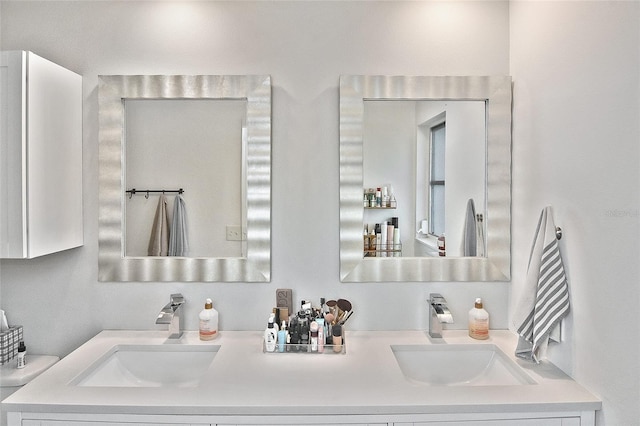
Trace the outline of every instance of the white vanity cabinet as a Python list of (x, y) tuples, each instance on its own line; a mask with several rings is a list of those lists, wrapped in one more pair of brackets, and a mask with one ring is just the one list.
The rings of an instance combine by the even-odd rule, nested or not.
[(27, 51), (2, 51), (0, 57), (0, 258), (32, 258), (76, 247), (83, 245), (82, 178), (82, 76)]
[(22, 417), (15, 412), (10, 416), (9, 426), (180, 426), (272, 426), (276, 425), (351, 426), (591, 426), (595, 425), (594, 411), (577, 412), (497, 413), (423, 414), (381, 414), (359, 415), (289, 415), (285, 416), (269, 415), (262, 416), (228, 415), (118, 415), (41, 413)]

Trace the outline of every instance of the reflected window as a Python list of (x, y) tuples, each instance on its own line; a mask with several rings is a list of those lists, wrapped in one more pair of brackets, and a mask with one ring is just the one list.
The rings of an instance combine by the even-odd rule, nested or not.
[(434, 125), (430, 129), (430, 147), (429, 151), (430, 157), (429, 162), (430, 166), (429, 193), (430, 206), (429, 217), (430, 228), (429, 231), (432, 235), (441, 236), (445, 231), (445, 159), (446, 137), (446, 121), (441, 121)]

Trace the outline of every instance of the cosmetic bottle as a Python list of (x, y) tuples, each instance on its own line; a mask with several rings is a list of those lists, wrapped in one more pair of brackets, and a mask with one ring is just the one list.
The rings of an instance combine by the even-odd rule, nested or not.
[(382, 207), (382, 197), (381, 188), (377, 187), (375, 195), (376, 195), (376, 207)]
[(382, 257), (386, 257), (387, 254), (385, 250), (386, 250), (387, 246), (387, 236), (388, 228), (387, 221), (383, 221), (380, 226), (381, 232), (380, 231), (381, 239), (379, 248), (380, 249), (379, 256)]
[(317, 322), (316, 321), (312, 321), (310, 325), (310, 348), (311, 352), (318, 352), (318, 332), (319, 326)]
[(388, 222), (387, 227), (387, 250), (389, 250), (389, 254), (388, 255), (389, 257), (393, 256), (393, 250), (395, 249), (393, 244), (394, 234), (394, 227), (393, 222), (392, 220)]
[(20, 341), (19, 344), (17, 356), (17, 368), (20, 369), (25, 368), (26, 364), (26, 347), (23, 341)]
[(309, 325), (306, 319), (306, 318), (299, 322), (300, 326), (300, 347), (303, 352), (308, 352), (310, 351), (309, 342), (310, 332)]
[(265, 330), (264, 334), (265, 348), (267, 352), (274, 352), (276, 347), (277, 337), (274, 326), (273, 318), (269, 318), (268, 324)]
[(397, 202), (395, 196), (396, 195), (391, 195), (390, 199), (390, 203), (389, 207), (394, 209), (397, 208)]
[(333, 346), (333, 351), (339, 354), (342, 350), (342, 326), (338, 324), (337, 324), (332, 327), (333, 342), (332, 340)]
[(369, 239), (369, 249), (370, 251), (369, 256), (375, 256), (376, 242), (376, 235), (375, 228), (373, 225), (370, 230)]
[(291, 320), (289, 326), (288, 334), (290, 346), (288, 347), (290, 351), (297, 352), (300, 350), (300, 336), (298, 318), (294, 315)]
[(393, 241), (394, 257), (400, 257), (401, 255), (400, 234), (398, 217), (394, 217), (392, 218), (393, 228)]
[(469, 336), (475, 339), (482, 340), (488, 339), (489, 335), (489, 314), (483, 307), (482, 298), (476, 298), (474, 307), (469, 312)]
[(437, 241), (438, 249), (439, 256), (444, 257), (446, 256), (445, 233), (438, 237)]
[(291, 346), (292, 341), (291, 334), (289, 330), (290, 327), (288, 326), (287, 325), (285, 337), (286, 339), (286, 346), (285, 348), (286, 352), (290, 352), (292, 349), (292, 344)]
[(277, 339), (278, 351), (280, 352), (284, 352), (285, 350), (286, 345), (287, 341), (287, 336), (286, 321), (283, 320), (280, 328), (277, 335)]
[(319, 318), (315, 320), (318, 324), (318, 352), (323, 352), (324, 350), (326, 332), (325, 329), (325, 322), (324, 318)]
[(271, 313), (269, 319), (274, 325), (274, 329), (277, 336), (279, 329), (279, 328), (275, 313)]
[(370, 248), (369, 243), (369, 234), (367, 225), (364, 225), (363, 236), (363, 244), (364, 250), (365, 252), (369, 251)]
[(219, 315), (217, 311), (213, 308), (211, 299), (207, 298), (204, 308), (199, 314), (199, 339), (205, 341), (212, 340), (218, 336), (218, 321)]

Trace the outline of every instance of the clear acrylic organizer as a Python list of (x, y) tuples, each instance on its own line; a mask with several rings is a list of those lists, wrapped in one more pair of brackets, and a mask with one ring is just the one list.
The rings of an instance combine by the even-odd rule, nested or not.
[(318, 350), (314, 351), (313, 352), (311, 343), (305, 344), (282, 344), (282, 350), (280, 350), (281, 346), (277, 343), (273, 352), (267, 351), (264, 339), (262, 339), (262, 347), (263, 353), (270, 354), (276, 354), (295, 353), (309, 355), (324, 355), (322, 354), (333, 355), (346, 354), (346, 349), (345, 340), (343, 334), (343, 341), (341, 345), (325, 344), (322, 352)]

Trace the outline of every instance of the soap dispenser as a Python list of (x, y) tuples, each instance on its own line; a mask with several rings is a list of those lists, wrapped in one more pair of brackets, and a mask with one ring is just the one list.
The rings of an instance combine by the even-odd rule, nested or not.
[(482, 340), (488, 339), (489, 335), (489, 314), (483, 307), (482, 298), (476, 298), (474, 307), (469, 312), (469, 336), (475, 339)]
[(204, 308), (199, 315), (199, 334), (200, 340), (207, 341), (212, 340), (218, 336), (218, 323), (219, 315), (217, 311), (213, 308), (211, 299), (207, 298)]

